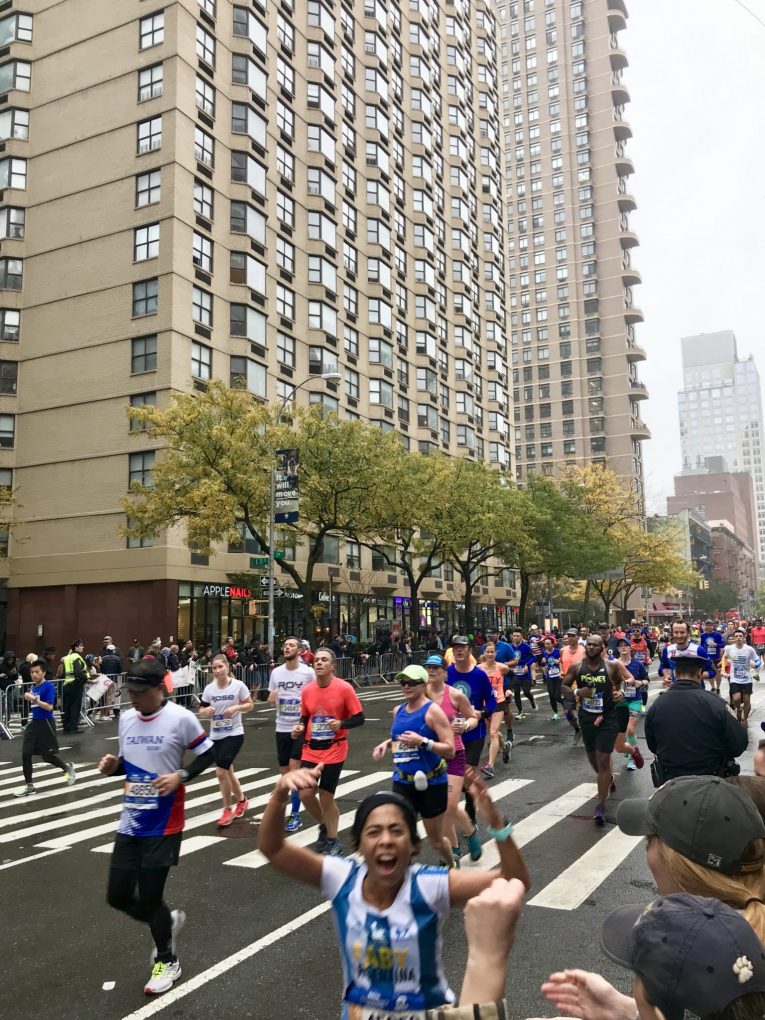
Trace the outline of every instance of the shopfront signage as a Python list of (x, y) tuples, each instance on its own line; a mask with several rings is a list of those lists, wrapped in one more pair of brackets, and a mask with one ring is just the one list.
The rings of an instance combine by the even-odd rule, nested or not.
[(250, 599), (253, 595), (248, 588), (239, 586), (220, 584), (207, 584), (203, 586), (202, 597), (211, 597)]

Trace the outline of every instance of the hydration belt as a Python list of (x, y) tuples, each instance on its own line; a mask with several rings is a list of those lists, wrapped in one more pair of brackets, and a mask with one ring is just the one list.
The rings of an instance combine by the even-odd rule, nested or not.
[[(444, 774), (447, 769), (447, 764), (444, 759), (440, 759), (439, 764), (432, 770), (424, 774), (426, 779), (436, 778)], [(396, 775), (395, 782), (410, 783), (414, 783), (414, 775), (405, 774), (396, 769)]]

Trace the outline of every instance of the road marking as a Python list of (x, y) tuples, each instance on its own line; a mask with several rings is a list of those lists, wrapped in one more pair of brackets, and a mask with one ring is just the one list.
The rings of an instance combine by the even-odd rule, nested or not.
[[(74, 801), (55, 806), (48, 806), (37, 811), (33, 811), (20, 815), (12, 815), (0, 820), (0, 828), (5, 828), (11, 826), (17, 826), (23, 823), (60, 814), (64, 814), (73, 810), (91, 806), (95, 804), (102, 803), (117, 796), (121, 796), (123, 791), (121, 785), (103, 793), (78, 801)], [(37, 797), (23, 798), (23, 803), (27, 804), (34, 803)]]
[[(19, 783), (21, 774), (20, 764), (12, 772), (8, 772), (5, 778), (0, 779), (0, 787), (4, 787)], [(60, 769), (47, 765), (33, 769), (33, 778), (40, 776), (44, 776), (49, 777), (57, 774), (61, 775)], [(0, 796), (7, 792), (4, 790), (0, 790)]]
[(554, 909), (571, 911), (579, 907), (584, 901), (626, 858), (643, 840), (643, 836), (628, 836), (618, 829), (614, 829), (596, 843), (529, 901), (529, 905)]
[(50, 849), (34, 855), (15, 861), (8, 862), (0, 865), (0, 871), (5, 870), (56, 854), (61, 851), (54, 849)]
[[(65, 775), (61, 770), (56, 768), (51, 776), (47, 777), (40, 782), (34, 781), (33, 775), (33, 784), (37, 790), (43, 788), (47, 789), (54, 786), (58, 787), (55, 792), (59, 793), (71, 788), (66, 785)], [(8, 790), (0, 790), (0, 797), (4, 799), (0, 803), (0, 807), (4, 807), (10, 803), (14, 803), (14, 795)], [(77, 772), (78, 777), (86, 777), (88, 778), (100, 775), (98, 768), (94, 767), (89, 769), (85, 769)], [(23, 776), (16, 780), (17, 785), (23, 785)]]

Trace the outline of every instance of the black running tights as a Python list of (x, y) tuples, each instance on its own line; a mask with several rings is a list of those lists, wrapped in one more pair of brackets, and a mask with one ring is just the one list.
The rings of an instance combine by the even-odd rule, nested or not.
[[(22, 768), (25, 781), (28, 786), (32, 785), (33, 769), (32, 754), (22, 754)], [(54, 752), (49, 752), (40, 756), (44, 762), (59, 768), (63, 771), (66, 771), (67, 766)]]
[(562, 682), (562, 677), (552, 679), (547, 679), (546, 684), (551, 707), (554, 714), (557, 714), (557, 705), (563, 705), (561, 692)]
[(164, 888), (170, 868), (152, 868), (136, 870), (117, 868), (110, 868), (107, 893), (107, 902), (113, 908), (124, 912), (136, 920), (148, 924), (157, 948), (157, 960), (161, 962), (172, 962), (173, 958), (171, 947), (172, 921), (170, 911), (163, 899)]
[(532, 706), (535, 707), (535, 702), (531, 687), (531, 679), (525, 678), (519, 682), (517, 681), (513, 684), (514, 697), (517, 708), (519, 714), (522, 713), (522, 706), (521, 693), (525, 696)]

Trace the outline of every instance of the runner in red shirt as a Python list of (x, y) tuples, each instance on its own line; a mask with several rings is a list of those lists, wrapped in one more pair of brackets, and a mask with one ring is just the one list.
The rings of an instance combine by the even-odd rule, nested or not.
[(319, 840), (312, 847), (315, 851), (333, 856), (343, 856), (344, 852), (337, 835), (339, 813), (334, 796), (348, 751), (347, 734), (349, 729), (364, 724), (364, 718), (362, 706), (351, 684), (333, 675), (336, 660), (333, 652), (327, 648), (320, 648), (314, 655), (315, 680), (303, 688), (301, 695), (300, 722), (292, 731), (293, 740), (305, 734), (301, 763), (301, 768), (312, 768), (320, 762), (324, 765), (317, 796), (314, 788), (301, 791), (302, 803), (311, 816), (319, 823)]

